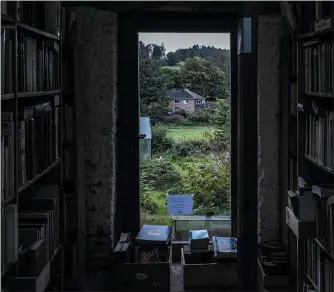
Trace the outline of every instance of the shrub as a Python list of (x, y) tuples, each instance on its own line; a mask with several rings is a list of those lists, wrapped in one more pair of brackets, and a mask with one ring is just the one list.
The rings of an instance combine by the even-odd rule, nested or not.
[(194, 139), (192, 140), (182, 140), (175, 143), (172, 149), (172, 155), (174, 156), (185, 157), (194, 155), (198, 154), (202, 152), (206, 152), (208, 149), (208, 145), (206, 140), (204, 139)]
[(157, 125), (152, 128), (152, 152), (155, 153), (161, 153), (165, 152), (170, 149), (173, 145), (173, 141), (169, 136), (168, 138), (168, 134), (166, 126), (161, 125)]
[(209, 113), (206, 109), (202, 109), (194, 112), (188, 117), (190, 121), (194, 122), (195, 123), (208, 123), (210, 121), (210, 117)]
[(204, 158), (199, 162), (197, 162), (195, 168), (193, 163), (183, 163), (182, 168), (185, 173), (179, 183), (174, 185), (168, 192), (181, 193), (190, 193), (194, 195), (194, 214), (206, 214), (212, 212), (216, 214), (225, 214), (228, 212), (230, 204), (230, 193), (229, 172), (230, 168), (228, 159), (218, 159), (216, 156), (211, 158)]
[(143, 161), (141, 169), (141, 176), (142, 182), (148, 183), (156, 188), (160, 189), (165, 187), (169, 187), (179, 181), (180, 175), (178, 171), (174, 167), (170, 160), (165, 158), (161, 158), (163, 159), (159, 159), (147, 160)]
[(183, 124), (185, 122), (185, 118), (181, 115), (179, 114), (175, 114), (170, 116), (165, 117), (164, 122), (164, 123), (169, 124)]

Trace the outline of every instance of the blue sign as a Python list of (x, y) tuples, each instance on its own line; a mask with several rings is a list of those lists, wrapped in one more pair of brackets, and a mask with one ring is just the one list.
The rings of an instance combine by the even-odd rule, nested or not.
[(168, 215), (191, 215), (193, 211), (193, 195), (191, 194), (186, 194), (182, 195), (176, 194), (167, 194), (167, 211)]

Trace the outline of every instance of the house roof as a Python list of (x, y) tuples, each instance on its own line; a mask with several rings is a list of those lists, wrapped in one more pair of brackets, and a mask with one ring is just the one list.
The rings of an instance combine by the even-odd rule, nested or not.
[(146, 135), (144, 139), (152, 139), (152, 135), (150, 119), (149, 117), (140, 117), (140, 135)]
[(205, 100), (205, 98), (187, 89), (180, 90), (176, 90), (172, 89), (174, 90), (167, 90), (167, 95), (172, 99), (179, 100), (192, 99), (197, 100), (195, 99)]

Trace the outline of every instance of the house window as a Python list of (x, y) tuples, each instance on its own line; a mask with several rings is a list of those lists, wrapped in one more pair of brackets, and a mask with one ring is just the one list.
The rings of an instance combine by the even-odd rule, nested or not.
[(175, 107), (174, 110), (179, 110), (179, 107)]
[(188, 100), (184, 100), (184, 104), (188, 104)]
[(179, 100), (174, 100), (174, 103), (177, 104), (179, 103)]
[(202, 104), (202, 101), (200, 100), (196, 100), (196, 104), (198, 105)]

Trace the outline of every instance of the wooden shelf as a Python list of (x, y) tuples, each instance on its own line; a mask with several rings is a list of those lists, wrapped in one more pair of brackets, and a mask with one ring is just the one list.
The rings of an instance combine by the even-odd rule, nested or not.
[(320, 168), (329, 173), (333, 175), (334, 175), (334, 171), (318, 162), (308, 155), (306, 154), (305, 153), (304, 157), (311, 162)]
[(1, 205), (2, 205), (3, 208), (5, 206), (11, 202), (15, 199), (15, 198), (14, 194), (13, 196), (8, 197), (2, 201)]
[(48, 91), (32, 92), (21, 92), (17, 93), (18, 98), (28, 98), (35, 97), (46, 96), (60, 94), (61, 90), (60, 89), (57, 89)]
[(14, 24), (15, 22), (13, 17), (6, 15), (1, 13), (1, 21), (5, 23), (7, 22), (8, 23)]
[(35, 35), (38, 36), (46, 38), (51, 39), (58, 41), (60, 41), (60, 37), (51, 33), (41, 30), (29, 25), (25, 24), (21, 22), (18, 22), (17, 24), (18, 28), (23, 30), (27, 32)]
[(303, 93), (307, 96), (317, 97), (326, 98), (333, 98), (334, 100), (334, 94), (326, 93), (309, 92), (308, 92)]
[(15, 97), (13, 93), (10, 94), (3, 94), (1, 95), (1, 99), (2, 101), (7, 100), (15, 99), (13, 98)]
[(5, 277), (8, 272), (13, 268), (16, 263), (15, 261), (15, 263), (11, 263), (2, 271), (1, 272), (1, 278)]
[(314, 289), (318, 292), (320, 292), (319, 288), (318, 288), (314, 282), (310, 277), (309, 275), (305, 274), (305, 279), (306, 277), (307, 282), (309, 282), (309, 283), (313, 288)]
[(329, 37), (334, 34), (332, 30), (326, 30), (328, 31), (319, 32), (315, 33), (315, 32), (308, 33), (299, 35), (298, 38), (299, 40), (304, 41), (309, 40), (314, 38), (323, 37)]
[(34, 177), (33, 179), (29, 181), (25, 184), (24, 185), (19, 187), (18, 189), (18, 193), (22, 192), (23, 191), (39, 180), (52, 170), (52, 169), (60, 163), (60, 159), (57, 159), (57, 160), (42, 172)]
[(317, 233), (317, 229), (316, 222), (307, 222), (299, 221), (299, 220), (295, 215), (292, 210), (288, 207), (286, 207), (286, 222), (289, 228), (290, 228), (297, 238), (304, 238), (302, 239), (311, 238), (315, 238)]
[(334, 262), (334, 255), (329, 252), (322, 244), (318, 239), (314, 239), (315, 242), (319, 247), (327, 258), (332, 261), (333, 264)]

